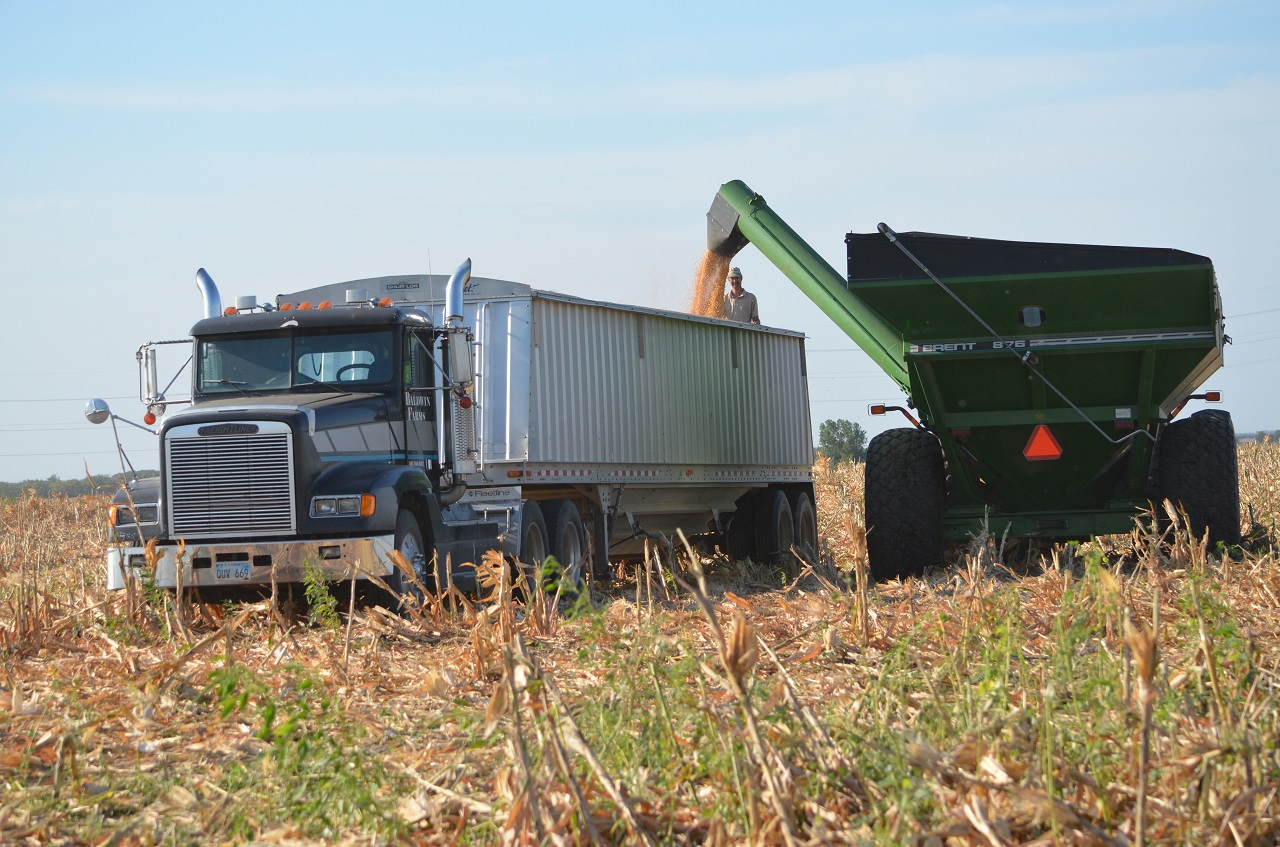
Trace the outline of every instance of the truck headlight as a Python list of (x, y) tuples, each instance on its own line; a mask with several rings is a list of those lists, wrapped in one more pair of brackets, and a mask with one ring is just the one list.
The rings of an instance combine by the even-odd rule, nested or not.
[(154, 503), (135, 503), (131, 509), (127, 504), (118, 504), (110, 506), (110, 518), (113, 526), (131, 526), (135, 524), (154, 524), (158, 522), (158, 505)]
[(359, 516), (368, 517), (374, 513), (376, 498), (370, 494), (349, 495), (318, 497), (313, 498), (311, 502), (311, 517), (317, 517)]

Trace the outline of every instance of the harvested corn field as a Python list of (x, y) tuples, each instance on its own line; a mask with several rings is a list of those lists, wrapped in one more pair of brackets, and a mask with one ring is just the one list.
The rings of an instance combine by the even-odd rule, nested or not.
[(822, 557), (794, 579), (759, 566), (654, 549), (646, 565), (616, 564), (617, 579), (572, 603), (539, 590), (515, 591), (501, 561), (483, 563), (489, 597), (431, 597), (402, 616), (349, 605), (314, 583), (303, 596), (220, 607), (145, 589), (108, 596), (102, 587), (102, 500), (4, 500), (0, 584), (0, 841), (7, 844), (368, 843), (398, 844), (693, 843), (996, 845), (1272, 844), (1280, 831), (1277, 672), (1280, 661), (1280, 567), (1275, 554), (1280, 448), (1241, 447), (1241, 498), (1248, 516), (1246, 547), (1225, 558), (1172, 526), (1163, 538), (1145, 526), (1098, 543), (1041, 550), (1002, 548), (996, 531), (952, 551), (951, 566), (919, 580), (867, 583), (859, 465), (816, 466)]

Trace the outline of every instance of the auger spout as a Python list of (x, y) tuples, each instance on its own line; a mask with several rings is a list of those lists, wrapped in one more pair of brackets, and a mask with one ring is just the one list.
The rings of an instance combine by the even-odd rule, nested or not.
[(740, 181), (735, 180), (722, 185), (707, 215), (707, 250), (727, 259), (732, 258), (750, 242), (803, 292), (905, 391), (909, 390), (909, 378), (905, 362), (902, 333), (849, 290), (846, 280), (836, 271), (772, 210), (761, 197)]

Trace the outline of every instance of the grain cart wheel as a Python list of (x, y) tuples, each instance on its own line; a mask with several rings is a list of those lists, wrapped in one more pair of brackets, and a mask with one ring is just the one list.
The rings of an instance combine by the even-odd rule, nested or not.
[(565, 574), (575, 586), (582, 583), (588, 564), (585, 560), (586, 554), (586, 533), (584, 524), (575, 505), (567, 500), (553, 500), (544, 504), (543, 512), (549, 533), (550, 546), (550, 555), (554, 556)]
[(865, 464), (865, 518), (869, 564), (872, 578), (881, 580), (921, 574), (928, 567), (940, 564), (943, 550), (942, 523), (946, 492), (946, 484), (942, 451), (938, 438), (926, 430), (911, 428), (889, 430), (873, 438), (868, 446)]
[(814, 563), (817, 559), (818, 543), (815, 507), (809, 495), (806, 491), (797, 491), (788, 499), (794, 521), (794, 544), (804, 559)]
[[(1158, 451), (1158, 495), (1161, 501), (1166, 499), (1187, 513), (1190, 531), (1199, 539), (1208, 529), (1210, 549), (1220, 542), (1228, 546), (1238, 544), (1241, 538), (1240, 528), (1237, 450), (1233, 425), (1229, 413), (1215, 409), (1200, 411), (1186, 419), (1168, 424), (1161, 433)], [(1158, 505), (1157, 513), (1163, 516), (1163, 507)]]
[(795, 526), (790, 504), (784, 492), (776, 489), (767, 489), (759, 493), (756, 510), (756, 547), (761, 560), (768, 563), (781, 562), (787, 564), (789, 568), (795, 564), (789, 552), (795, 538)]

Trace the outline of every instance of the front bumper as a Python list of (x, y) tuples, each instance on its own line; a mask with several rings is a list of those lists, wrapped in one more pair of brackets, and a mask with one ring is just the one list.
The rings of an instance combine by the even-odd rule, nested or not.
[[(392, 573), (394, 568), (390, 555), (394, 548), (394, 535), (389, 534), (362, 538), (319, 539), (264, 543), (198, 543), (185, 545), (181, 558), (183, 587), (228, 587), (300, 582), (307, 567), (316, 568), (326, 581), (350, 580), (372, 574), (381, 577)], [(123, 590), (129, 578), (140, 579), (149, 572), (145, 547), (111, 547), (106, 552), (107, 590)], [(164, 588), (176, 588), (179, 544), (168, 543), (156, 545), (154, 585)]]

